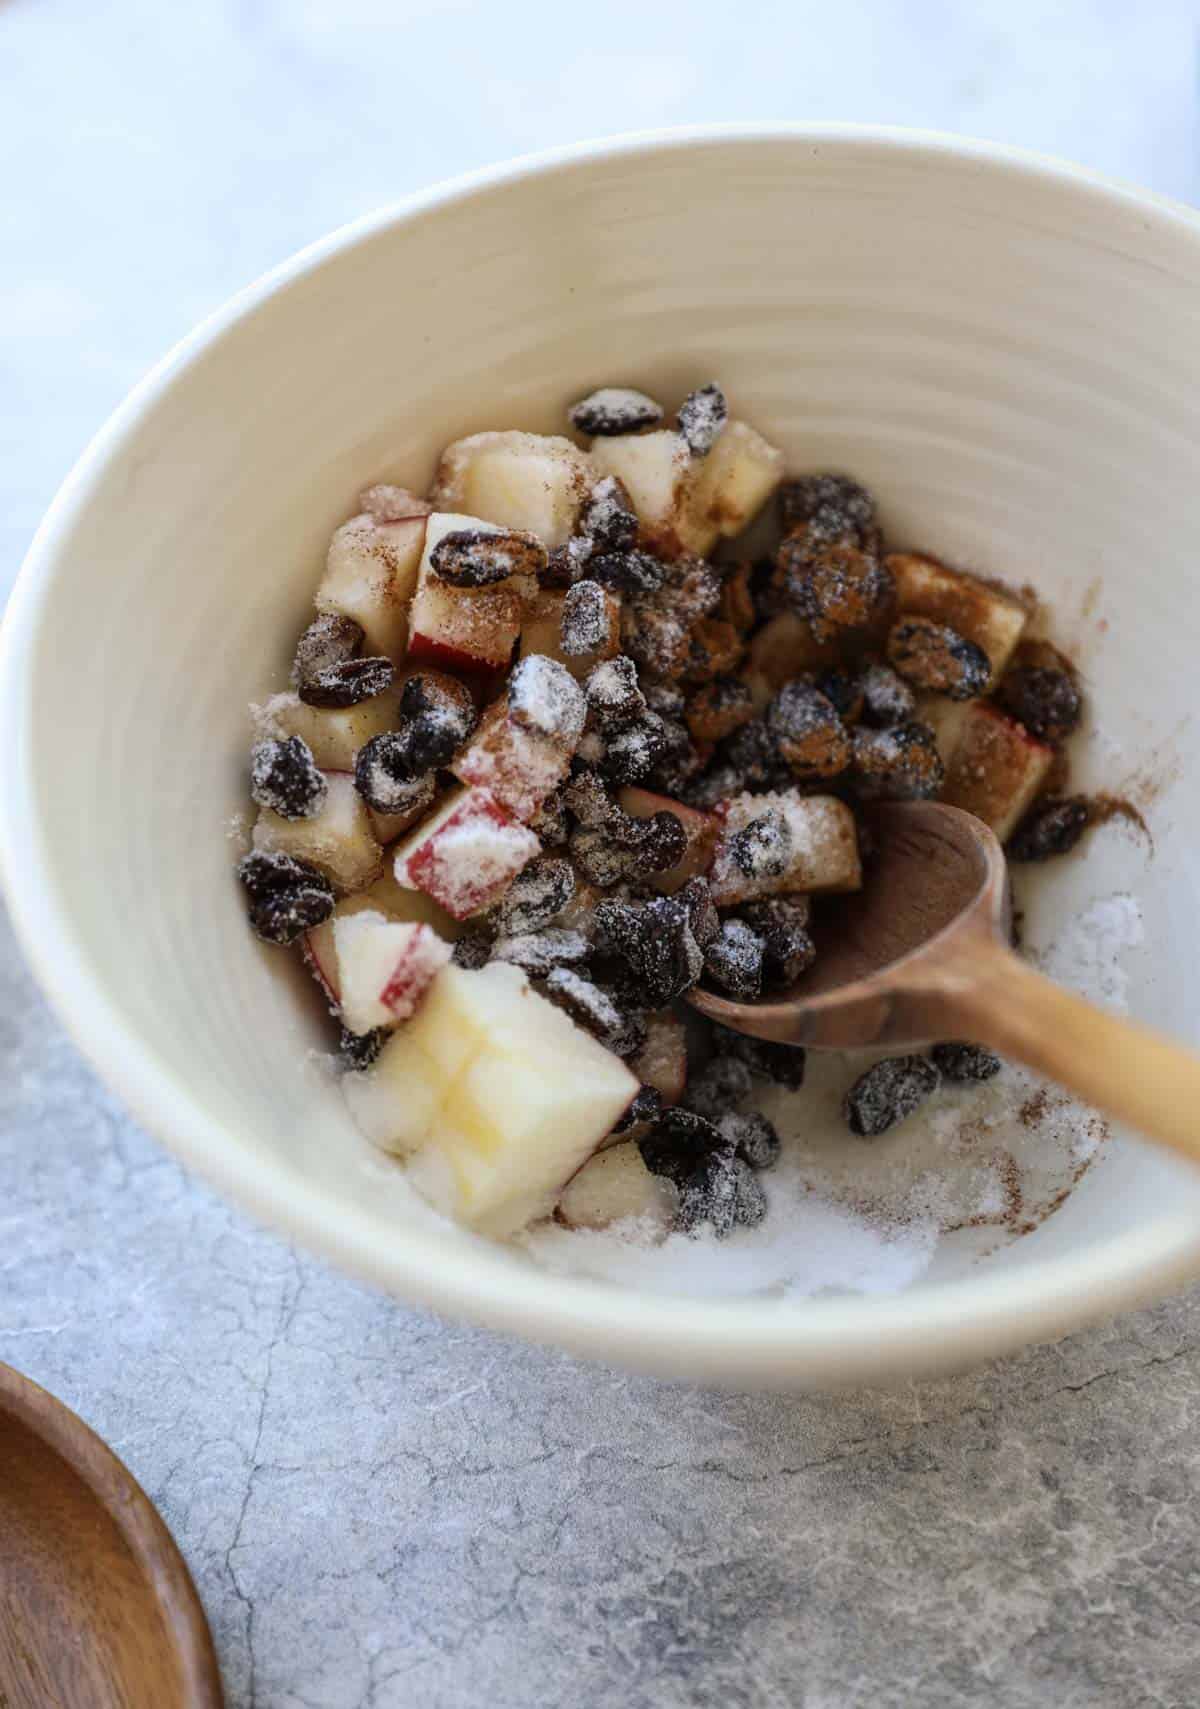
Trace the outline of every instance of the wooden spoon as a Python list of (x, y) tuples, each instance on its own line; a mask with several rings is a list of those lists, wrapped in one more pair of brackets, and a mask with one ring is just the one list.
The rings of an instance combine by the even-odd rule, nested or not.
[(875, 817), (880, 843), (862, 892), (841, 900), (828, 916), (815, 964), (789, 993), (769, 1001), (742, 1005), (697, 988), (687, 994), (695, 1008), (726, 1027), (768, 1040), (838, 1050), (869, 1046), (907, 1049), (933, 1041), (963, 1039), (985, 1044), (1067, 1087), (1090, 1104), (1194, 1160), (1200, 1160), (1200, 1057), (1139, 1025), (1106, 1013), (1033, 971), (1010, 948), (1010, 896), (1005, 858), (995, 835), (972, 814), (933, 802), (910, 802), (880, 806)]
[(139, 1485), (103, 1442), (77, 1417), (51, 1395), (6, 1366), (0, 1364), (0, 1707), (13, 1709), (221, 1709), (223, 1697), (209, 1629), (186, 1567), (164, 1523)]

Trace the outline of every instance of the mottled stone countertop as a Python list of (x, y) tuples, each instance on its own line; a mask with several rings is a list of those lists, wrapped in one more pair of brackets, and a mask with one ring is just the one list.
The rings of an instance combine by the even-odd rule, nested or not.
[[(218, 1201), (140, 1133), (82, 1063), (37, 996), (5, 926), (0, 928), (0, 1355), (61, 1395), (111, 1441), (162, 1508), (198, 1578), (235, 1709), (570, 1709), (772, 1706), (1192, 1709), (1200, 1699), (1200, 1292), (966, 1377), (888, 1394), (798, 1399), (721, 1395), (613, 1373), (409, 1311), (295, 1252)], [(0, 151), (8, 164), (0, 254), (0, 596), (11, 581), (34, 524), (79, 447), (147, 363), (229, 292), (321, 231), (439, 176), (550, 142), (657, 123), (783, 114), (935, 124), (1042, 146), (1185, 197), (1195, 194), (1192, 7), (997, 0), (957, 9), (922, 0), (850, 4), (610, 0), (602, 24), (527, 0), (489, 8), (438, 0), (217, 0), (192, 8), (136, 0), (10, 0), (0, 7)]]

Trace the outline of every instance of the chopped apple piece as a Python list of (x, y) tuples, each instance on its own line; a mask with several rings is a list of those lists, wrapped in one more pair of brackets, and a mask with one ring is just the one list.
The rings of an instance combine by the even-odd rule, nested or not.
[(488, 709), (466, 747), (451, 763), (451, 772), (465, 783), (484, 786), (507, 812), (522, 822), (532, 820), (546, 800), (569, 774), (572, 749), (537, 731), (521, 727), (510, 718), (507, 696)]
[(253, 830), (253, 848), (285, 853), (310, 862), (327, 875), (334, 886), (345, 893), (361, 890), (380, 874), (383, 853), (372, 833), (366, 808), (355, 788), (353, 777), (342, 772), (326, 772), (327, 791), (324, 804), (318, 813), (308, 818), (288, 820), (269, 809), (261, 809)]
[[(716, 850), (710, 876), (712, 900), (719, 907), (733, 906), (771, 895), (798, 892), (845, 892), (861, 888), (861, 869), (854, 815), (842, 801), (827, 796), (802, 796), (791, 790), (758, 795), (742, 794), (725, 803), (722, 835)], [(790, 834), (790, 853), (784, 871), (755, 875), (745, 872), (734, 857), (733, 840), (738, 833), (768, 810), (781, 814)]]
[(837, 662), (838, 648), (834, 642), (816, 642), (808, 624), (793, 612), (785, 611), (769, 619), (750, 643), (743, 674), (757, 699), (756, 685), (760, 680), (770, 698), (785, 684), (801, 674), (831, 666)]
[(415, 1017), (388, 1042), (370, 1071), (346, 1076), (343, 1083), (352, 1114), (369, 1139), (383, 1148), (409, 1156), (409, 1179), (437, 1208), (480, 1232), (503, 1237), (551, 1210), (562, 1188), (608, 1132), (637, 1091), (637, 1082), (621, 1062), (533, 990), (517, 968), (494, 962), (478, 972), (447, 966), (439, 972)]
[(646, 1042), (629, 1064), (632, 1071), (644, 1085), (651, 1086), (659, 1092), (665, 1105), (675, 1105), (683, 1095), (687, 1078), (687, 1041), (685, 1025), (675, 1013), (667, 1008), (648, 1016)]
[(412, 1017), (438, 971), (450, 961), (452, 947), (426, 924), (393, 920), (376, 910), (366, 909), (341, 916), (332, 923), (342, 1018), (349, 1030), (362, 1034)]
[(636, 818), (647, 818), (660, 811), (669, 811), (679, 819), (687, 837), (685, 852), (677, 864), (665, 872), (649, 876), (645, 883), (662, 894), (673, 894), (692, 878), (704, 875), (709, 869), (721, 827), (720, 822), (714, 815), (689, 807), (673, 798), (665, 797), (635, 786), (627, 786), (620, 791), (618, 802), (625, 812)]
[(256, 734), (258, 738), (299, 736), (307, 743), (319, 768), (326, 770), (352, 772), (358, 750), (375, 736), (396, 728), (399, 721), (399, 689), (391, 689), (347, 708), (319, 708), (303, 702), (295, 692), (280, 693), (255, 710)]
[(687, 520), (685, 503), (693, 464), (685, 440), (673, 430), (663, 429), (646, 433), (597, 438), (592, 445), (590, 455), (597, 479), (613, 475), (622, 482), (639, 520), (646, 542), (671, 557), (686, 549), (704, 550), (693, 543)]
[(1018, 598), (972, 575), (948, 567), (919, 553), (889, 555), (884, 562), (895, 580), (897, 611), (903, 616), (919, 614), (945, 624), (984, 650), (992, 669), (984, 692), (990, 691), (1005, 668), (1028, 622), (1028, 609)]
[(548, 549), (565, 544), (574, 532), (593, 479), (587, 458), (568, 438), (515, 431), (479, 433), (452, 443), (443, 453), (432, 493), (438, 508), (466, 513), (507, 528), (523, 529), (536, 535)]
[(1045, 782), (1054, 761), (1054, 750), (1030, 736), (1023, 726), (988, 704), (972, 703), (967, 710), (967, 716), (949, 766), (941, 800), (972, 813), (989, 825), (1001, 843), (1007, 839), (1033, 802)]
[(398, 883), (424, 891), (457, 920), (462, 920), (496, 902), (520, 870), (540, 851), (540, 841), (532, 831), (512, 818), (486, 788), (472, 787), (453, 792), (444, 805), (397, 847), (393, 869)]
[(691, 549), (706, 554), (719, 536), (733, 536), (743, 531), (762, 508), (783, 478), (783, 454), (744, 421), (731, 420), (697, 469), (686, 502), (687, 521), (693, 535)]
[(519, 591), (507, 582), (481, 589), (459, 588), (441, 580), (433, 571), (430, 559), (434, 549), (448, 534), (463, 530), (501, 532), (496, 524), (473, 515), (439, 512), (429, 517), (410, 615), (408, 658), (413, 664), (424, 660), (452, 671), (475, 674), (507, 667), (520, 626), (522, 603)]
[(558, 1205), (559, 1218), (571, 1228), (601, 1230), (622, 1222), (645, 1224), (647, 1229), (665, 1237), (674, 1224), (678, 1207), (678, 1189), (665, 1177), (653, 1174), (647, 1167), (637, 1144), (626, 1141), (601, 1151), (587, 1161), (564, 1189)]
[(303, 942), (304, 957), (314, 977), (323, 989), (332, 1007), (336, 1009), (341, 998), (334, 935), (336, 922), (363, 911), (373, 911), (391, 920), (428, 925), (438, 936), (451, 942), (461, 936), (464, 928), (422, 891), (401, 887), (390, 872), (386, 871), (365, 889), (340, 901), (329, 918), (306, 933)]
[(315, 601), (318, 612), (343, 614), (361, 625), (365, 633), (364, 655), (385, 655), (397, 662), (404, 654), (407, 642), (408, 616), (424, 544), (427, 506), (421, 504), (414, 515), (382, 522), (366, 512), (349, 520), (334, 533), (329, 550), (325, 574), (318, 588)]

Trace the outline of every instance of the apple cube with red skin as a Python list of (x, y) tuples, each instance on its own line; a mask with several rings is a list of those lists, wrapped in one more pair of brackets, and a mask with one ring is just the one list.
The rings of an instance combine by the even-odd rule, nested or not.
[(382, 865), (382, 851), (373, 834), (365, 805), (355, 789), (353, 776), (339, 772), (325, 772), (326, 796), (320, 812), (303, 819), (287, 819), (267, 808), (260, 809), (253, 833), (253, 849), (287, 854), (311, 863), (326, 875), (337, 890), (348, 893), (363, 889), (379, 876)]
[(500, 533), (498, 526), (471, 515), (437, 512), (429, 518), (409, 619), (408, 659), (413, 663), (428, 662), (453, 672), (476, 675), (507, 667), (521, 625), (522, 601), (519, 590), (507, 582), (481, 589), (459, 588), (441, 580), (434, 574), (430, 560), (434, 549), (448, 534), (464, 530)]
[(721, 829), (720, 820), (714, 815), (688, 806), (672, 798), (662, 796), (636, 786), (627, 786), (619, 792), (618, 803), (626, 813), (635, 818), (647, 818), (660, 811), (669, 811), (681, 821), (687, 838), (685, 850), (678, 863), (667, 871), (647, 877), (646, 884), (663, 894), (672, 895), (692, 878), (705, 875), (711, 866), (716, 845)]
[[(852, 811), (840, 800), (827, 796), (803, 796), (793, 789), (758, 795), (743, 793), (722, 804), (723, 825), (709, 877), (712, 899), (719, 909), (778, 894), (853, 891), (861, 888), (862, 876), (855, 821)], [(732, 838), (768, 810), (782, 816), (791, 836), (791, 853), (784, 871), (760, 876), (747, 875), (732, 856)]]
[(334, 934), (337, 922), (363, 911), (372, 911), (390, 920), (428, 925), (438, 936), (453, 943), (464, 929), (422, 891), (402, 887), (390, 872), (386, 871), (364, 890), (339, 901), (329, 919), (308, 931), (302, 941), (304, 957), (310, 971), (324, 992), (335, 1013), (340, 1004), (340, 987)]
[(450, 444), (443, 453), (435, 479), (433, 498), (440, 510), (468, 513), (503, 527), (531, 532), (550, 550), (566, 543), (576, 530), (580, 512), (592, 484), (592, 472), (587, 458), (569, 438), (516, 431), (495, 431), (476, 434)]
[(349, 1030), (361, 1034), (411, 1018), (439, 970), (451, 960), (451, 947), (428, 924), (392, 920), (382, 913), (369, 909), (342, 916), (332, 925), (342, 1017)]
[(425, 541), (427, 506), (413, 500), (419, 507), (412, 515), (383, 521), (366, 512), (347, 521), (335, 532), (329, 548), (326, 569), (315, 598), (317, 612), (345, 615), (361, 625), (365, 633), (363, 651), (366, 656), (386, 655), (396, 661), (403, 657), (407, 644), (409, 612)]
[(509, 718), (506, 697), (492, 705), (484, 714), (470, 741), (453, 761), (449, 769), (464, 783), (485, 787), (506, 811), (523, 823), (533, 819), (547, 799), (566, 778), (570, 770), (571, 748), (537, 731), (520, 727)]
[(974, 702), (968, 708), (948, 769), (941, 799), (982, 819), (1002, 843), (1009, 837), (1043, 788), (1054, 761), (1054, 750), (1033, 738), (1021, 724), (990, 705)]
[(507, 813), (489, 790), (476, 786), (455, 791), (442, 807), (399, 844), (394, 861), (394, 874), (399, 884), (424, 891), (455, 919), (462, 920), (493, 905), (525, 865), (541, 851), (538, 836)]

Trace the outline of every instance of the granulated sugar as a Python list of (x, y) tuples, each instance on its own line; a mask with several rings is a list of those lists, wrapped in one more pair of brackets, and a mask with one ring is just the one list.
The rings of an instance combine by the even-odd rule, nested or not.
[[(841, 1116), (841, 1098), (871, 1057), (810, 1054), (807, 1082), (798, 1093), (765, 1087), (753, 1102), (778, 1126), (785, 1147), (778, 1167), (762, 1176), (770, 1208), (763, 1224), (724, 1241), (678, 1234), (657, 1245), (636, 1225), (597, 1233), (542, 1224), (523, 1238), (531, 1259), (556, 1273), (584, 1275), (696, 1297), (736, 1296), (757, 1293), (799, 1297), (841, 1292), (878, 1294), (901, 1291), (925, 1274), (941, 1241), (969, 1241), (968, 1230), (987, 1230), (991, 1246), (1027, 1232), (1061, 1203), (1108, 1135), (1105, 1121), (1076, 1100), (1013, 1064), (985, 1084), (944, 1085), (913, 1118), (894, 1132), (866, 1142), (848, 1134)], [(1052, 978), (1113, 1009), (1124, 1009), (1128, 979), (1119, 958), (1142, 939), (1142, 916), (1135, 898), (1123, 892), (1091, 902), (1033, 959)]]

